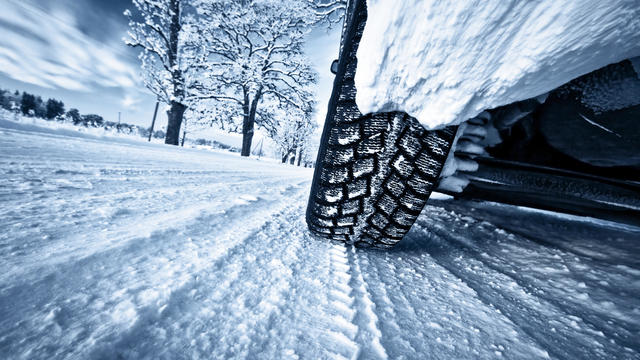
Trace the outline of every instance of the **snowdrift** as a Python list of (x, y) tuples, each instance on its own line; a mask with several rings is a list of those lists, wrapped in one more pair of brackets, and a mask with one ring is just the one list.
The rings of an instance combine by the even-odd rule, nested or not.
[(402, 110), (415, 117), (429, 129), (460, 123), (476, 115), (481, 111), (543, 94), (579, 76), (606, 65), (640, 55), (640, 2), (633, 0), (617, 0), (529, 1), (507, 0), (481, 1), (367, 0), (368, 19), (357, 55), (358, 67), (355, 79), (357, 90), (357, 103), (362, 113)]

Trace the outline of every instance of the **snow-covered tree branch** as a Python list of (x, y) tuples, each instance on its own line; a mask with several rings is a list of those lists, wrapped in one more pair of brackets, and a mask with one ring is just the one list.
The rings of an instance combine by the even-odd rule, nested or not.
[[(303, 157), (307, 163), (309, 158), (315, 152), (311, 147), (310, 139), (318, 125), (311, 119), (312, 113), (309, 109), (303, 109), (287, 104), (281, 104), (276, 101), (274, 102), (269, 102), (263, 105), (263, 110), (260, 115), (260, 122), (276, 145), (279, 154), (283, 163), (288, 159), (294, 157), (298, 160), (299, 165)], [(310, 108), (315, 104), (311, 103)]]
[(316, 22), (325, 22), (330, 26), (334, 24), (339, 23), (344, 19), (346, 12), (348, 4), (348, 0), (307, 0), (309, 5), (313, 8), (316, 18)]
[[(305, 121), (309, 121), (313, 96), (312, 89), (317, 77), (303, 51), (305, 37), (316, 20), (314, 9), (307, 0), (288, 0), (284, 1), (268, 0), (243, 1), (223, 0), (199, 0), (194, 2), (198, 13), (198, 49), (195, 67), (201, 70), (198, 80), (188, 91), (188, 98), (206, 100), (200, 103), (204, 113), (209, 111), (213, 117), (219, 117), (213, 123), (240, 121), (243, 137), (242, 156), (249, 156), (255, 126), (274, 126), (274, 114), (285, 117), (301, 116)], [(274, 112), (261, 105), (265, 103), (276, 104), (283, 109), (290, 109), (290, 113)], [(235, 115), (224, 119), (220, 118), (220, 107), (235, 109)]]

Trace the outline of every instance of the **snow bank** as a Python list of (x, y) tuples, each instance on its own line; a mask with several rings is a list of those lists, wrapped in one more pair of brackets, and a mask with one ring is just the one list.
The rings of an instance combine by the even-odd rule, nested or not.
[(521, 1), (513, 0), (476, 1), (368, 0), (368, 19), (357, 55), (358, 67), (356, 75), (357, 103), (363, 113), (381, 111), (404, 110), (431, 129), (454, 123), (460, 123), (487, 109), (543, 94), (581, 75), (611, 63), (640, 55), (640, 2), (633, 0), (609, 0)]
[[(136, 144), (149, 142), (147, 137), (141, 135), (137, 132), (128, 133), (118, 132), (116, 128), (94, 127), (88, 127), (67, 122), (51, 121), (39, 118), (25, 116), (2, 109), (0, 109), (0, 129), (9, 129), (22, 131), (43, 133), (62, 136), (77, 137), (89, 139), (106, 139), (119, 142)], [(203, 131), (193, 132), (188, 136), (185, 146), (218, 152), (233, 152), (234, 149), (228, 149), (228, 147), (239, 149), (241, 146), (242, 134), (233, 134), (222, 130), (211, 128)], [(259, 146), (261, 139), (266, 139), (264, 146), (264, 154), (271, 154), (275, 152), (273, 144), (258, 130), (254, 136), (254, 147)], [(219, 144), (200, 145), (194, 140), (202, 135), (206, 140), (214, 140)], [(164, 144), (164, 139), (152, 137), (151, 143)], [(276, 160), (274, 157), (268, 160)]]
[[(46, 120), (41, 118), (29, 117), (14, 113), (4, 109), (0, 109), (0, 128), (12, 129), (16, 130), (34, 132), (45, 133), (63, 136), (84, 137), (84, 138), (97, 139), (106, 138), (139, 142), (146, 141), (146, 137), (141, 136), (137, 132), (129, 133), (118, 132), (115, 128), (93, 127), (88, 127), (80, 125), (74, 125), (69, 122), (61, 122), (54, 120)], [(152, 142), (163, 143), (162, 139), (153, 138)]]

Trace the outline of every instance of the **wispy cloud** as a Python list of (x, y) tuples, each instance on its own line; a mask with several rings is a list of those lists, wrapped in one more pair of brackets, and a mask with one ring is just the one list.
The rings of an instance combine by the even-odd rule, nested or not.
[(127, 93), (124, 97), (121, 102), (122, 106), (128, 109), (135, 109), (137, 105), (138, 105), (143, 101), (138, 96), (131, 94)]
[[(0, 14), (0, 71), (13, 79), (52, 89), (60, 88), (79, 91), (89, 91), (97, 86), (106, 87), (137, 88), (137, 68), (125, 52), (117, 48), (120, 44), (102, 43), (79, 30), (75, 18), (63, 7), (46, 10), (25, 0), (3, 0), (3, 8)], [(136, 102), (133, 98), (123, 101), (123, 105), (133, 106)]]

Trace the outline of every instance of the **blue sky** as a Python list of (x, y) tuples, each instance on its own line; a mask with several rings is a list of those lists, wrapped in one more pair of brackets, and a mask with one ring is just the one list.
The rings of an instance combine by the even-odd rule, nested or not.
[[(122, 14), (125, 9), (132, 8), (131, 0), (3, 0), (3, 9), (0, 13), (0, 88), (32, 92), (46, 98), (51, 97), (61, 99), (68, 109), (72, 107), (78, 108), (81, 113), (96, 113), (111, 121), (117, 121), (119, 111), (124, 122), (149, 126), (156, 98), (144, 88), (139, 77), (137, 51), (126, 46), (122, 40), (127, 30), (127, 20)], [(333, 80), (329, 67), (332, 60), (338, 56), (339, 29), (330, 30), (318, 29), (311, 34), (307, 48), (307, 52), (320, 76), (318, 91), (318, 110), (316, 116), (319, 122), (323, 121)], [(159, 115), (159, 125), (163, 127), (166, 123), (166, 114), (162, 111)]]

